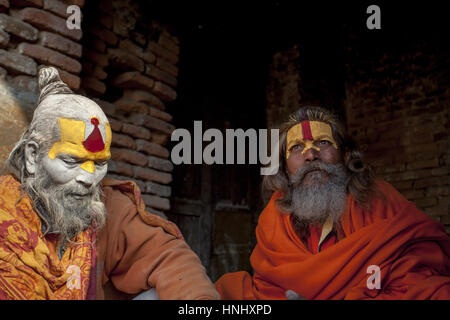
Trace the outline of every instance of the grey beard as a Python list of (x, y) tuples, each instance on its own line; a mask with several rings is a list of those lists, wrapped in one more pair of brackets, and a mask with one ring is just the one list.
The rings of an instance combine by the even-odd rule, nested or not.
[[(346, 206), (347, 197), (347, 193), (346, 189), (348, 176), (345, 168), (342, 164), (332, 165), (324, 163), (320, 161), (302, 166), (291, 179), (291, 199), (286, 202), (290, 204), (284, 208), (286, 211), (294, 214), (299, 222), (306, 224), (324, 223), (330, 217), (333, 223), (337, 223)], [(303, 181), (307, 173), (313, 169), (319, 169), (323, 171), (311, 173), (310, 179), (313, 183), (304, 185)], [(329, 177), (328, 181), (322, 182), (317, 181), (325, 174)]]
[[(59, 250), (60, 259), (67, 246), (70, 243), (74, 243), (70, 240), (81, 232), (85, 230), (94, 222), (96, 228), (100, 229), (104, 225), (106, 218), (106, 210), (105, 206), (101, 200), (101, 189), (99, 185), (93, 186), (89, 188), (84, 187), (75, 182), (74, 184), (61, 186), (52, 182), (51, 178), (41, 166), (34, 177), (27, 178), (25, 182), (25, 190), (30, 197), (34, 206), (46, 224), (48, 233), (56, 233), (60, 235)], [(75, 199), (72, 195), (73, 193), (78, 194), (87, 194), (83, 199)]]

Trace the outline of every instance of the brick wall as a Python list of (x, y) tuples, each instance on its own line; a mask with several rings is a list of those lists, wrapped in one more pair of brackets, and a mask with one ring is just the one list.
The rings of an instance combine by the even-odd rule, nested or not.
[(448, 57), (436, 42), (407, 43), (400, 48), (396, 46), (389, 51), (373, 50), (369, 54), (361, 46), (357, 36), (348, 42), (346, 54), (346, 98), (344, 102), (346, 110), (348, 130), (366, 152), (366, 158), (374, 167), (377, 174), (397, 188), (403, 195), (436, 220), (442, 222), (446, 227), (446, 231), (450, 235), (450, 104), (450, 91), (448, 87)]
[(170, 152), (166, 147), (170, 135), (175, 128), (171, 123), (173, 117), (165, 111), (166, 105), (177, 98), (176, 90), (178, 71), (177, 63), (179, 58), (179, 40), (168, 32), (164, 27), (153, 21), (147, 21), (136, 1), (115, 1), (94, 1), (86, 5), (85, 12), (82, 65), (83, 69), (81, 76), (81, 90), (90, 96), (95, 97), (97, 102), (101, 105), (110, 120), (113, 133), (112, 142), (112, 160), (109, 165), (108, 176), (119, 179), (133, 179), (139, 186), (148, 210), (164, 216), (164, 211), (170, 210), (171, 186), (173, 165), (169, 159)]
[(0, 142), (0, 174), (4, 174), (6, 170), (4, 163), (13, 147), (31, 119), (39, 93), (37, 79), (37, 71), (40, 65), (53, 65), (59, 69), (61, 77), (72, 89), (77, 90), (80, 86), (80, 78), (81, 66), (79, 59), (82, 53), (82, 48), (79, 42), (82, 36), (82, 30), (69, 30), (66, 26), (66, 6), (72, 4), (84, 7), (84, 0), (67, 0), (63, 1), (53, 0), (1, 0), (0, 5)]
[[(179, 51), (179, 40), (171, 34), (167, 28), (146, 17), (136, 2), (125, 0), (106, 1), (62, 0), (0, 0), (0, 137), (0, 174), (5, 174), (4, 162), (13, 146), (30, 121), (38, 98), (37, 71), (40, 65), (51, 65), (58, 68), (62, 79), (76, 92), (95, 99), (104, 110), (110, 120), (113, 132), (112, 155), (108, 176), (121, 179), (133, 179), (141, 189), (144, 201), (151, 211), (164, 216), (164, 212), (170, 209), (171, 182), (173, 166), (169, 159), (169, 150), (165, 147), (174, 128), (171, 115), (165, 111), (167, 104), (176, 99)], [(82, 8), (83, 18), (81, 30), (69, 30), (66, 26), (66, 7), (72, 3)]]
[[(341, 101), (336, 100), (336, 105), (330, 106), (345, 113), (349, 132), (364, 152), (367, 160), (375, 169), (377, 175), (388, 181), (419, 208), (446, 227), (446, 232), (450, 234), (450, 129), (449, 119), (450, 111), (448, 81), (448, 54), (434, 41), (406, 41), (402, 44), (374, 45), (363, 40), (356, 33), (345, 38), (341, 63), (345, 72), (341, 82), (345, 86)], [(306, 64), (313, 65), (318, 62), (302, 58), (302, 47), (295, 46), (275, 54), (271, 63), (267, 94), (267, 127), (275, 127), (300, 106), (310, 104), (323, 104), (326, 96), (337, 96), (341, 94), (325, 89), (314, 95), (307, 88), (312, 87), (302, 70)], [(328, 81), (317, 76), (316, 82)]]

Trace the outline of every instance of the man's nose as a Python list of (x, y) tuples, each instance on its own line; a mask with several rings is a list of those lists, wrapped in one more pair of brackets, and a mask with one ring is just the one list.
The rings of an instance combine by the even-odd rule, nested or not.
[(90, 172), (83, 169), (84, 170), (79, 170), (79, 172), (77, 176), (76, 177), (76, 181), (80, 183), (81, 183), (87, 187), (88, 187), (92, 186), (94, 182), (95, 174)]
[(319, 159), (319, 152), (313, 148), (310, 148), (306, 150), (303, 155), (305, 159), (305, 161), (310, 162), (314, 161)]

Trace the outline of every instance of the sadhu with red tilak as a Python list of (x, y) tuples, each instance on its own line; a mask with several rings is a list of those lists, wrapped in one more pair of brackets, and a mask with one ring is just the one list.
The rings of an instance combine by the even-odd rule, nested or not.
[(219, 296), (195, 253), (188, 247), (176, 225), (154, 214), (147, 212), (139, 190), (134, 182), (103, 179), (107, 171), (112, 135), (108, 120), (102, 110), (94, 101), (74, 93), (61, 81), (57, 69), (45, 67), (39, 71), (40, 98), (30, 125), (7, 160), (14, 174), (0, 177), (0, 299), (81, 299), (132, 298), (139, 294), (138, 299), (152, 298), (171, 299), (217, 299)]
[[(277, 174), (265, 177), (264, 185), (274, 192), (268, 204), (261, 214), (256, 229), (257, 244), (250, 258), (254, 273), (238, 272), (223, 275), (215, 284), (223, 299), (436, 299), (450, 299), (450, 241), (442, 225), (434, 221), (408, 201), (387, 182), (375, 178), (369, 166), (363, 162), (362, 157), (345, 131), (344, 126), (332, 112), (319, 107), (305, 107), (298, 110), (280, 130), (280, 167)], [(370, 285), (370, 271), (379, 268), (377, 286)]]

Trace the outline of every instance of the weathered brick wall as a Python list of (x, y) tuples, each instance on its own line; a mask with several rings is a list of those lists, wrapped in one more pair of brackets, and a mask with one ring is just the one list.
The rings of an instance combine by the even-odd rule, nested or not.
[[(342, 63), (345, 67), (345, 76), (342, 80), (345, 87), (341, 106), (327, 106), (345, 111), (348, 131), (365, 153), (366, 159), (375, 169), (378, 176), (388, 181), (410, 200), (434, 219), (443, 223), (450, 235), (450, 126), (449, 121), (450, 109), (449, 102), (448, 55), (436, 42), (416, 41), (405, 41), (406, 45), (377, 46), (363, 41), (355, 34), (346, 38)], [(305, 90), (307, 80), (302, 75), (301, 51), (296, 47), (275, 53), (271, 67), (267, 95), (267, 127), (275, 127), (300, 106), (310, 104), (321, 104), (321, 97), (335, 93), (323, 90), (320, 96), (313, 96)], [(305, 59), (304, 63), (314, 63)]]
[(450, 90), (448, 84), (448, 55), (434, 42), (408, 43), (400, 49), (396, 46), (391, 51), (373, 50), (369, 54), (360, 46), (358, 37), (352, 37), (347, 46), (346, 59), (346, 98), (344, 102), (346, 109), (348, 130), (366, 152), (366, 158), (374, 167), (378, 175), (392, 184), (408, 199), (412, 201), (433, 218), (446, 226), (446, 232), (450, 234), (450, 106)]
[(82, 30), (69, 30), (66, 26), (66, 9), (68, 5), (74, 4), (82, 8), (85, 0), (1, 0), (0, 5), (0, 143), (0, 174), (4, 174), (6, 170), (4, 163), (9, 153), (30, 121), (38, 98), (37, 70), (40, 65), (52, 65), (58, 68), (62, 78), (72, 89), (77, 90), (80, 86), (79, 74), (82, 66), (78, 60), (82, 53), (82, 46), (78, 43), (82, 36)]
[[(52, 65), (58, 68), (62, 79), (76, 92), (96, 99), (110, 119), (113, 132), (112, 151), (112, 160), (109, 167), (109, 177), (123, 179), (133, 179), (140, 187), (148, 209), (163, 216), (165, 211), (170, 209), (171, 184), (173, 166), (169, 159), (169, 152), (166, 145), (174, 128), (171, 115), (165, 111), (166, 105), (178, 97), (175, 90), (177, 85), (179, 50), (179, 40), (164, 27), (146, 17), (136, 1), (120, 0), (93, 0), (85, 3), (81, 0), (0, 0), (0, 174), (6, 173), (4, 163), (10, 151), (31, 119), (38, 96), (37, 71), (40, 65)], [(76, 4), (83, 10), (83, 20), (81, 30), (69, 30), (66, 25), (67, 5)]]
[(175, 128), (171, 123), (173, 117), (165, 111), (166, 104), (176, 99), (177, 95), (175, 89), (177, 85), (179, 50), (179, 40), (156, 22), (146, 21), (137, 2), (116, 0), (114, 1), (94, 1), (85, 7), (85, 19), (83, 27), (85, 31), (82, 62), (81, 89), (88, 95), (96, 98), (109, 117), (113, 131), (112, 144), (112, 160), (109, 165), (108, 176), (119, 179), (132, 179), (138, 184), (143, 195), (143, 199), (150, 211), (164, 216), (164, 211), (170, 210), (171, 186), (173, 165), (169, 159), (170, 152), (166, 147), (170, 135)]

